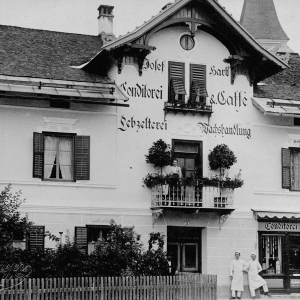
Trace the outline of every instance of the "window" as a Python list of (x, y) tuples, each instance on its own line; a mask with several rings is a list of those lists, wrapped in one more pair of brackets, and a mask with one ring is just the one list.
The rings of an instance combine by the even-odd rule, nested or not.
[[(194, 64), (189, 64), (190, 70), (188, 75), (189, 89), (190, 93), (188, 101), (190, 104), (201, 103), (205, 104), (208, 94), (206, 88), (206, 66), (202, 65)], [(186, 91), (185, 87), (186, 83), (186, 77), (185, 64), (178, 62), (169, 62), (169, 102), (173, 102), (185, 103), (185, 99)]]
[(289, 189), (293, 191), (300, 191), (300, 148), (283, 148), (282, 151), (282, 188)]
[(32, 229), (29, 234), (27, 238), (27, 249), (29, 250), (33, 250), (41, 248), (42, 250), (44, 247), (45, 229), (45, 227), (43, 226), (32, 226)]
[(109, 226), (103, 225), (88, 225), (85, 227), (75, 227), (75, 241), (81, 250), (81, 251), (89, 254), (94, 251), (95, 243), (101, 238), (105, 239), (106, 238), (109, 231)]
[(190, 50), (194, 48), (195, 42), (192, 36), (188, 35), (183, 35), (180, 39), (180, 43), (181, 47), (185, 50)]
[(44, 133), (34, 133), (33, 158), (33, 178), (40, 178), (44, 180), (57, 180), (66, 181), (85, 180), (89, 180), (90, 150), (90, 136), (78, 136), (74, 134), (54, 133), (46, 132)]

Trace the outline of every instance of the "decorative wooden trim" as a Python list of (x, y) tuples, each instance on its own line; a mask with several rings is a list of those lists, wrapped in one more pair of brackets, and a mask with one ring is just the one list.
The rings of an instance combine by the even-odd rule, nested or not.
[(248, 59), (241, 56), (235, 55), (230, 55), (229, 57), (223, 60), (225, 62), (230, 64), (231, 72), (231, 84), (233, 85), (237, 75), (245, 75), (247, 78), (249, 82), (250, 86), (252, 86), (255, 80), (254, 73), (252, 70), (251, 63)]

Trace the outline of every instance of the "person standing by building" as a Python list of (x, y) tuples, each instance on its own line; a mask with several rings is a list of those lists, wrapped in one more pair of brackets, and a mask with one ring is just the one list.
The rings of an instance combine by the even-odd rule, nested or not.
[(175, 157), (173, 160), (172, 166), (170, 166), (169, 173), (170, 174), (177, 174), (179, 177), (180, 180), (182, 177), (182, 173), (181, 169), (178, 165), (178, 161)]
[(268, 290), (267, 283), (258, 273), (262, 271), (262, 268), (260, 264), (256, 259), (256, 253), (252, 253), (251, 256), (251, 260), (248, 261), (248, 266), (246, 270), (248, 273), (249, 287), (252, 299), (255, 299), (255, 289), (262, 287), (263, 287), (264, 293), (266, 295), (270, 297), (271, 296)]
[(230, 279), (232, 280), (231, 285), (232, 298), (230, 299), (241, 299), (241, 294), (244, 289), (243, 276), (243, 272), (248, 266), (246, 262), (244, 260), (240, 259), (240, 252), (238, 249), (235, 253), (235, 259), (232, 260), (230, 264)]

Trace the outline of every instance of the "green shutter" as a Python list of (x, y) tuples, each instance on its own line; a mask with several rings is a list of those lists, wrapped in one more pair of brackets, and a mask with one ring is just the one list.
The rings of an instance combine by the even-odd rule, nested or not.
[(290, 189), (291, 183), (291, 153), (290, 149), (284, 148), (281, 149), (282, 167), (282, 188), (286, 189)]
[(43, 249), (44, 247), (45, 228), (44, 226), (43, 226), (32, 226), (32, 228), (29, 234), (28, 246), (29, 250), (31, 250), (41, 248)]
[(76, 180), (89, 180), (90, 178), (90, 137), (88, 136), (76, 136), (75, 139), (75, 176)]
[(34, 132), (33, 137), (33, 177), (36, 178), (42, 178), (43, 176), (44, 156), (44, 135), (41, 133)]
[(87, 251), (87, 228), (85, 227), (75, 227), (75, 242), (81, 251), (86, 253)]
[(206, 66), (204, 65), (196, 65), (192, 64), (191, 66), (190, 64), (190, 97), (191, 101), (194, 101), (198, 102), (205, 103), (206, 101), (205, 97), (209, 97), (206, 88)]
[(184, 95), (186, 95), (185, 84), (185, 75), (184, 77), (185, 71), (185, 67), (184, 63), (174, 62), (169, 62), (169, 101), (171, 102), (176, 101), (180, 101), (184, 102)]

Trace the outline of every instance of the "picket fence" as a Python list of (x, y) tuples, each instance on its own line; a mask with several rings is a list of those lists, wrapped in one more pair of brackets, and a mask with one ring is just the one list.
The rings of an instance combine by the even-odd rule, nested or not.
[(0, 299), (3, 300), (142, 300), (217, 300), (217, 275), (208, 275), (189, 273), (190, 274), (171, 276), (149, 276), (127, 277), (67, 278), (17, 279), (2, 280), (0, 288)]

